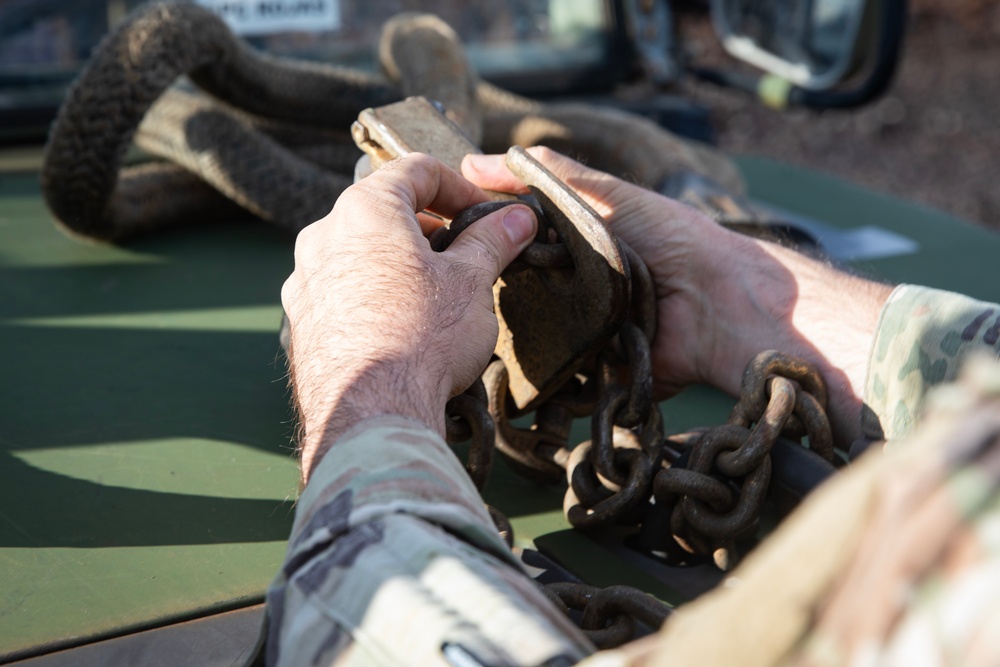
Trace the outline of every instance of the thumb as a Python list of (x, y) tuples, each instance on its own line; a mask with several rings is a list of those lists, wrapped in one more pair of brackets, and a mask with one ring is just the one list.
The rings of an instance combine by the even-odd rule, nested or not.
[(513, 260), (534, 238), (537, 226), (536, 218), (530, 207), (520, 204), (511, 204), (491, 213), (476, 221), (461, 233), (449, 247), (442, 253), (454, 261), (459, 261), (479, 267), (491, 276), (491, 284), (498, 278), (500, 274)]

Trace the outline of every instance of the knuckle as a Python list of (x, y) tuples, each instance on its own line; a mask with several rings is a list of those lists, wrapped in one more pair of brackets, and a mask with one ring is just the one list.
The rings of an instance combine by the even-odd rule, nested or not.
[(326, 219), (334, 223), (332, 228), (343, 233), (347, 227), (354, 227), (356, 223), (363, 221), (366, 226), (392, 216), (401, 208), (405, 208), (409, 198), (403, 185), (399, 183), (399, 179), (392, 179), (379, 182), (370, 182), (371, 178), (349, 187), (340, 197), (332, 215)]
[(338, 199), (330, 217), (360, 208), (364, 207), (372, 198), (376, 197), (379, 190), (373, 183), (374, 178), (370, 177), (354, 184), (345, 189)]
[(544, 164), (558, 160), (564, 157), (563, 155), (547, 146), (541, 145), (537, 145), (528, 149), (529, 154)]
[(409, 153), (383, 166), (376, 174), (382, 174), (387, 177), (393, 174), (402, 174), (411, 179), (418, 178), (425, 178), (433, 176), (439, 168), (440, 162), (430, 155), (422, 153)]
[(401, 161), (417, 169), (436, 169), (441, 162), (429, 154), (416, 152), (417, 153), (411, 153), (403, 157)]
[(321, 224), (325, 218), (305, 226), (300, 230), (295, 239), (295, 245), (297, 249), (300, 246), (306, 247), (314, 243), (315, 239), (314, 238), (318, 234)]
[(282, 306), (286, 312), (290, 311), (294, 304), (296, 296), (299, 290), (298, 281), (296, 275), (292, 274), (289, 278), (285, 280), (281, 288), (280, 297)]
[(297, 235), (294, 243), (293, 256), (296, 264), (301, 264), (307, 257), (311, 255), (317, 244), (316, 237), (318, 233), (317, 224), (315, 223), (302, 229)]

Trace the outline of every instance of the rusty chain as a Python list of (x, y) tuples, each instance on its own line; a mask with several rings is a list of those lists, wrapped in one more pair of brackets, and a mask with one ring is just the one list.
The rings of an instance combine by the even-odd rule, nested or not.
[[(491, 468), (493, 446), (516, 472), (536, 482), (553, 483), (567, 479), (564, 511), (571, 525), (581, 528), (614, 525), (638, 526), (640, 548), (670, 564), (699, 563), (711, 558), (724, 570), (732, 567), (755, 537), (772, 476), (772, 454), (779, 437), (807, 443), (810, 451), (827, 461), (834, 461), (832, 434), (825, 412), (827, 393), (823, 379), (811, 365), (773, 350), (760, 353), (749, 363), (742, 377), (741, 394), (725, 424), (667, 438), (652, 388), (651, 342), (655, 333), (655, 293), (648, 269), (635, 252), (621, 244), (631, 272), (630, 316), (601, 350), (555, 393), (533, 408), (534, 420), (530, 427), (516, 426), (511, 420), (524, 416), (510, 396), (507, 370), (502, 360), (494, 359), (471, 390), (448, 403), (449, 442), (473, 440), (467, 469), (481, 491)], [(617, 587), (602, 590), (580, 584), (549, 584), (547, 594), (567, 613), (582, 611), (582, 628), (598, 647), (617, 646), (634, 638), (637, 620), (655, 629), (666, 617), (670, 607), (633, 588)], [(551, 258), (567, 255), (559, 243), (539, 237), (513, 270), (551, 268)], [(590, 416), (591, 439), (573, 446), (569, 441), (573, 420)], [(509, 522), (492, 507), (490, 512), (509, 545), (514, 539)]]
[(550, 583), (543, 588), (546, 595), (556, 606), (569, 616), (573, 617), (573, 611), (580, 614), (579, 624), (585, 635), (600, 649), (615, 648), (633, 639), (638, 631), (637, 624), (641, 624), (652, 630), (659, 628), (671, 612), (670, 608), (655, 598), (637, 589), (626, 586), (612, 586), (604, 588), (569, 582)]
[[(655, 289), (648, 268), (637, 254), (610, 231), (602, 218), (573, 190), (519, 146), (507, 150), (506, 165), (531, 191), (529, 200), (494, 192), (496, 201), (478, 205), (458, 215), (428, 239), (433, 250), (444, 250), (472, 222), (502, 206), (522, 202), (532, 207), (539, 222), (536, 238), (494, 285), (494, 306), (500, 331), (493, 361), (471, 389), (448, 402), (448, 442), (472, 440), (467, 472), (480, 492), (488, 479), (494, 447), (518, 474), (545, 484), (568, 480), (563, 509), (570, 524), (583, 529), (615, 524), (638, 527), (637, 547), (674, 565), (712, 557), (725, 569), (735, 563), (755, 534), (772, 479), (772, 455), (781, 437), (808, 438), (811, 452), (830, 460), (834, 452), (825, 413), (826, 391), (821, 377), (804, 363), (774, 352), (764, 352), (747, 365), (740, 398), (725, 425), (705, 430), (695, 437), (666, 438), (659, 406), (654, 402), (651, 348), (657, 326)], [(481, 150), (428, 99), (416, 97), (361, 113), (351, 132), (373, 166), (412, 152), (430, 152), (457, 168), (462, 156)], [(598, 644), (611, 646), (636, 628), (633, 610), (614, 593), (587, 594), (563, 591), (564, 608), (578, 608), (587, 597), (585, 616)], [(590, 416), (591, 439), (573, 446), (569, 441), (574, 420)], [(509, 545), (514, 542), (509, 522), (492, 507), (489, 512)], [(534, 414), (531, 427), (518, 426), (514, 420)], [(615, 600), (593, 608), (593, 600)]]

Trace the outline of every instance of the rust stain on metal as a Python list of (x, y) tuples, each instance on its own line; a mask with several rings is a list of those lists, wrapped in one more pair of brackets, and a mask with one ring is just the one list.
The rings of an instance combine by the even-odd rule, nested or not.
[(352, 125), (351, 132), (355, 143), (371, 157), (373, 169), (391, 160), (414, 152), (425, 153), (434, 156), (458, 172), (464, 155), (482, 153), (461, 128), (445, 116), (442, 110), (424, 97), (414, 96), (400, 102), (375, 108), (364, 109)]
[[(534, 243), (527, 254), (528, 269), (523, 262), (505, 273), (494, 287), (495, 309), (501, 330), (495, 350), (509, 371), (510, 392), (519, 411), (531, 410), (552, 394), (572, 376), (584, 360), (599, 350), (617, 331), (626, 318), (630, 302), (630, 262), (600, 216), (575, 193), (519, 146), (508, 150), (507, 165), (532, 191), (550, 228), (559, 236), (559, 244)], [(446, 118), (441, 109), (423, 97), (412, 97), (398, 103), (363, 111), (352, 127), (353, 140), (370, 156), (374, 169), (390, 160), (416, 151), (433, 155), (458, 171), (465, 154), (482, 153), (455, 123)], [(434, 240), (436, 245), (446, 245), (461, 229), (448, 230)], [(497, 198), (512, 199), (509, 194)]]
[(619, 245), (598, 214), (575, 193), (520, 147), (512, 147), (507, 154), (507, 167), (532, 190), (551, 225), (569, 251), (574, 267), (523, 271), (502, 277), (493, 288), (500, 333), (495, 352), (504, 361), (509, 374), (510, 391), (519, 410), (529, 410), (553, 393), (575, 373), (584, 359), (601, 348), (625, 320), (629, 304), (630, 271)]

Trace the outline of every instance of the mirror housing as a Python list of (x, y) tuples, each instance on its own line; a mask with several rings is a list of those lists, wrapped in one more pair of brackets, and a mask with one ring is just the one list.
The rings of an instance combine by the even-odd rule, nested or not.
[(713, 24), (726, 50), (735, 57), (807, 90), (829, 90), (844, 82), (860, 70), (870, 66), (877, 56), (880, 33), (880, 11), (886, 0), (712, 0)]

